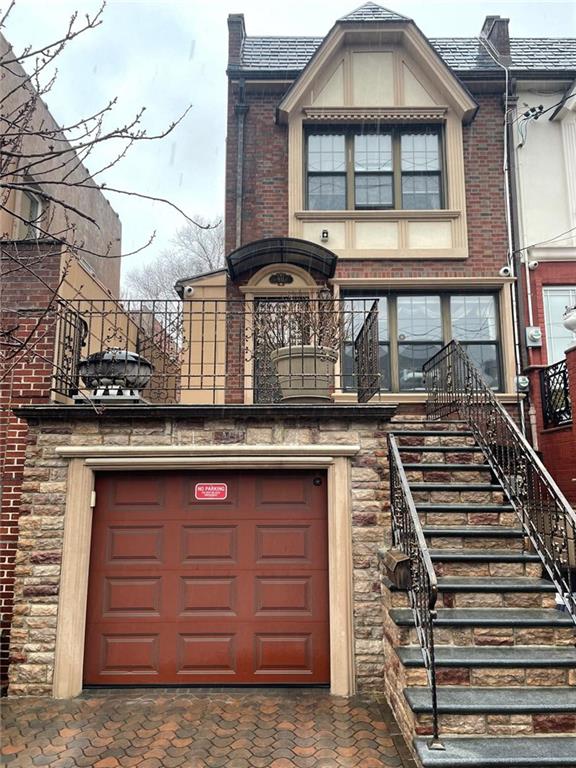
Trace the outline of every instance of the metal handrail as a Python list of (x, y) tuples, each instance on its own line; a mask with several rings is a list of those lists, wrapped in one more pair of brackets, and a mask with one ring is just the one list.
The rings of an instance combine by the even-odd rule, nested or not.
[(388, 437), (390, 478), (391, 519), (393, 546), (399, 549), (409, 558), (410, 584), (408, 591), (417, 634), (420, 644), (431, 691), (433, 722), (433, 736), (429, 745), (430, 749), (444, 749), (439, 735), (434, 639), (434, 624), (437, 614), (435, 607), (438, 594), (437, 578), (401, 459), (395, 436), (389, 433)]
[(498, 401), (477, 367), (458, 342), (453, 340), (423, 365), (428, 394), (427, 415), (433, 418), (456, 412), (467, 421), (494, 473), (501, 483), (525, 530), (576, 624), (576, 514), (550, 474), (508, 413)]

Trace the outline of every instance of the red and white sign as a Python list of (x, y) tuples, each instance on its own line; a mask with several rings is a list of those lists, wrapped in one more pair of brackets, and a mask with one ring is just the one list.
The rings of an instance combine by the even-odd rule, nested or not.
[(197, 483), (195, 486), (195, 496), (196, 500), (223, 500), (227, 499), (228, 493), (228, 487), (226, 483)]

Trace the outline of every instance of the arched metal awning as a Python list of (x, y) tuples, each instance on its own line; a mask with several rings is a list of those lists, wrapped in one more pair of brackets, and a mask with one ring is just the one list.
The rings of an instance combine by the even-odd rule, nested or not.
[(300, 267), (309, 272), (313, 270), (327, 278), (334, 277), (337, 256), (333, 252), (316, 243), (296, 238), (286, 237), (261, 239), (244, 245), (230, 253), (227, 257), (228, 270), (231, 280), (236, 281), (244, 274), (271, 264), (292, 264)]

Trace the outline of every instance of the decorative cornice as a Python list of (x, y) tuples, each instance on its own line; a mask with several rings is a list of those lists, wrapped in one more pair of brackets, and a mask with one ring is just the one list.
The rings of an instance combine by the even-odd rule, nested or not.
[(390, 123), (423, 122), (440, 122), (445, 120), (449, 107), (442, 106), (430, 108), (398, 107), (374, 107), (370, 108), (362, 107), (305, 107), (303, 111), (305, 119), (317, 122), (325, 121), (332, 122), (386, 122)]

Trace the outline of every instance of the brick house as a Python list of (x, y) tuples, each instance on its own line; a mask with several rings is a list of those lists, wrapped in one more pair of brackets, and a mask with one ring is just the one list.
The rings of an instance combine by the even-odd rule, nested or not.
[[(14, 589), (14, 560), (16, 553), (22, 477), (27, 438), (27, 424), (12, 413), (14, 406), (52, 401), (55, 379), (67, 376), (72, 357), (57, 351), (57, 331), (56, 308), (66, 301), (86, 297), (108, 300), (119, 295), (120, 259), (121, 225), (117, 214), (99, 190), (78, 186), (91, 177), (62, 135), (59, 146), (63, 154), (53, 158), (47, 156), (24, 173), (8, 163), (8, 151), (38, 158), (55, 139), (59, 126), (41, 98), (37, 97), (32, 108), (33, 89), (24, 70), (14, 58), (11, 46), (0, 32), (0, 77), (2, 84), (2, 113), (17, 116), (24, 128), (18, 140), (5, 138), (3, 126), (0, 136), (6, 155), (2, 161), (2, 203), (0, 207), (2, 340), (2, 377), (0, 387), (0, 443), (2, 486), (0, 592), (1, 631), (0, 650), (0, 686), (4, 692), (7, 682), (9, 637)], [(75, 165), (69, 176), (72, 185), (63, 187), (57, 195), (64, 205), (49, 201), (54, 195), (54, 187), (43, 183), (47, 179), (54, 180)], [(73, 239), (83, 242), (83, 249), (71, 249), (65, 244)], [(73, 210), (90, 213), (98, 225), (93, 225)], [(18, 346), (27, 338), (29, 352), (18, 353)], [(26, 183), (21, 189), (5, 186), (12, 182)], [(99, 258), (96, 254), (108, 250), (109, 258)], [(45, 312), (45, 322), (37, 322)], [(76, 235), (69, 237), (73, 226)]]
[[(412, 20), (370, 2), (335, 23), (324, 38), (247, 37), (242, 15), (229, 16), (228, 109), (226, 200), (227, 269), (178, 281), (179, 301), (140, 304), (155, 319), (150, 342), (179, 361), (179, 382), (142, 383), (144, 399), (132, 405), (112, 401), (123, 385), (96, 385), (97, 407), (63, 402), (19, 409), (30, 429), (17, 574), (9, 695), (77, 696), (85, 685), (326, 684), (335, 695), (384, 692), (420, 765), (537, 765), (576, 765), (573, 600), (576, 517), (518, 429), (527, 409), (516, 389), (515, 282), (509, 273), (504, 174), (506, 62), (526, 79), (558, 61), (558, 49), (548, 40), (509, 42), (506, 20), (490, 16), (479, 39), (427, 39)], [(114, 326), (114, 344), (142, 354), (146, 341)], [(97, 302), (76, 307), (84, 316), (109, 317), (108, 308)], [(89, 332), (84, 352), (97, 352), (104, 336)], [(563, 592), (566, 611), (555, 610), (555, 590)], [(574, 68), (574, 40), (562, 53)], [(429, 749), (429, 736), (442, 739), (443, 750)]]

